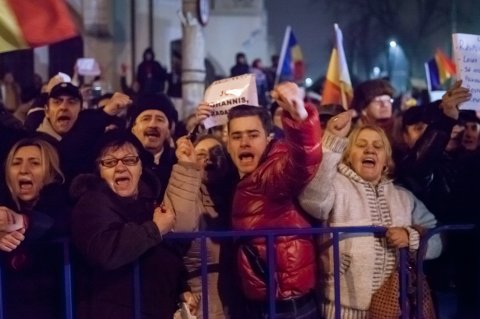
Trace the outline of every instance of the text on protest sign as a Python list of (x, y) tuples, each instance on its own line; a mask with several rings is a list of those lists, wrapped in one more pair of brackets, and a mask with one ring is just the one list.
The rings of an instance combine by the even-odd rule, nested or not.
[(211, 115), (202, 122), (207, 130), (212, 127), (226, 124), (228, 120), (228, 111), (235, 106), (243, 104), (246, 104), (258, 106), (258, 100), (255, 77), (252, 73), (239, 76), (220, 80), (214, 82), (206, 89), (204, 99), (208, 103), (214, 107)]
[(462, 82), (462, 86), (469, 89), (472, 96), (470, 100), (461, 104), (460, 109), (469, 109), (480, 110), (480, 35), (466, 34), (457, 33), (452, 35), (454, 54), (457, 67), (457, 71)]

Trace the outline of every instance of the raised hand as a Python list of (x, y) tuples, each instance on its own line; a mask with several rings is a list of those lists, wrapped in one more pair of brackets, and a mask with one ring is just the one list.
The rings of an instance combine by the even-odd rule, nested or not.
[(197, 161), (195, 150), (193, 145), (191, 141), (185, 135), (177, 140), (176, 145), (177, 145), (175, 153), (178, 160), (179, 161), (187, 162), (192, 163), (196, 163)]
[(460, 104), (469, 100), (470, 100), (471, 96), (469, 89), (461, 86), (462, 82), (461, 80), (455, 82), (453, 86), (442, 96), (442, 101), (440, 107), (443, 111), (445, 115), (458, 120), (459, 112), (458, 108)]
[(202, 103), (201, 101), (197, 107), (196, 114), (196, 120), (197, 124), (201, 123), (202, 122), (207, 118), (210, 116), (213, 111), (213, 106), (204, 101)]
[(105, 105), (104, 110), (107, 114), (114, 116), (115, 116), (120, 113), (123, 109), (125, 109), (130, 106), (132, 102), (129, 96), (125, 94), (119, 92), (115, 92), (114, 94), (107, 104)]
[(175, 224), (175, 217), (176, 217), (173, 211), (162, 203), (161, 205), (155, 208), (153, 216), (153, 221), (156, 225), (158, 227), (159, 231), (162, 236), (171, 231), (172, 231)]
[(291, 115), (294, 120), (298, 121), (302, 121), (306, 119), (308, 115), (307, 111), (306, 111), (303, 99), (303, 92), (295, 83), (291, 82), (285, 82), (276, 86), (271, 93), (273, 99), (285, 110)]
[(127, 64), (126, 63), (122, 63), (121, 66), (121, 73), (119, 73), (123, 76), (126, 76), (128, 68)]
[(353, 110), (350, 110), (343, 112), (331, 118), (327, 123), (326, 130), (330, 133), (337, 136), (342, 137), (347, 137), (350, 131), (352, 123)]

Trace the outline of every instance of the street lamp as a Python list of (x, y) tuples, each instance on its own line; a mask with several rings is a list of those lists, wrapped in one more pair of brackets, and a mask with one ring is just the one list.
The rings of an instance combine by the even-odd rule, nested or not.
[(388, 69), (387, 67), (388, 73), (388, 77), (389, 75), (390, 80), (392, 80), (392, 77), (395, 66), (395, 62), (398, 46), (397, 42), (393, 39), (389, 41), (388, 54), (387, 59), (387, 63)]

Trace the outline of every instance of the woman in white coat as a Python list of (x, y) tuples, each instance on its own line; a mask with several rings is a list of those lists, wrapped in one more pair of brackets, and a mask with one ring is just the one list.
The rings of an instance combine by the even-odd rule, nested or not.
[[(421, 232), (425, 229), (435, 227), (437, 222), (435, 218), (419, 200), (409, 191), (393, 184), (388, 174), (393, 170), (392, 150), (389, 142), (383, 130), (376, 126), (365, 126), (357, 128), (346, 138), (351, 126), (351, 112), (343, 112), (329, 121), (323, 138), (323, 147), (324, 155), (319, 170), (299, 198), (301, 206), (311, 215), (325, 222), (327, 226), (383, 226), (387, 228), (386, 237), (376, 236), (372, 233), (354, 234), (341, 234), (339, 246), (340, 250), (340, 265), (341, 319), (359, 319), (368, 318), (370, 304), (372, 296), (395, 269), (397, 250), (404, 247), (414, 250), (418, 249)], [(332, 248), (321, 250), (321, 288), (324, 297), (322, 311), (326, 319), (334, 318), (334, 289)], [(434, 236), (429, 242), (427, 258), (435, 258), (440, 254), (441, 244), (439, 236)]]

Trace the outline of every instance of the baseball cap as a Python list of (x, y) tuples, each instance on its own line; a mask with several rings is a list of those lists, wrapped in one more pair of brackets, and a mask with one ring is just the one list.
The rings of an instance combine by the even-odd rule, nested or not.
[(68, 82), (61, 82), (53, 87), (50, 92), (48, 97), (51, 98), (57, 98), (60, 96), (64, 95), (73, 97), (79, 99), (80, 101), (82, 100), (82, 96), (78, 87)]

